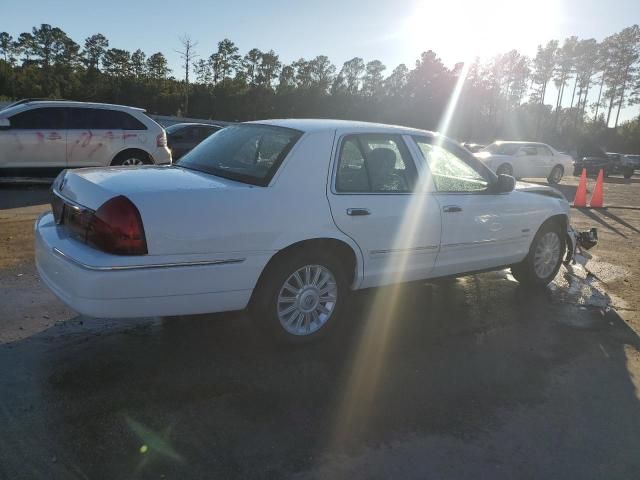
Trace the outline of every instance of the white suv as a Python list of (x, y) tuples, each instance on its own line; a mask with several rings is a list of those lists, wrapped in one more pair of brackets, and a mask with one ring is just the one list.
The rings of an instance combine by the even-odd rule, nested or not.
[(171, 164), (171, 155), (166, 142), (166, 134), (162, 127), (146, 115), (142, 109), (131, 107), (105, 104), (64, 101), (27, 100), (16, 103), (0, 111), (0, 176), (35, 176), (39, 174), (50, 176), (66, 168), (97, 166), (153, 164)]

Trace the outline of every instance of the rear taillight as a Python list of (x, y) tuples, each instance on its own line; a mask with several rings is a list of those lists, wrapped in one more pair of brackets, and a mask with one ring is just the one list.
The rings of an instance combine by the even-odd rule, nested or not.
[(147, 247), (143, 224), (139, 211), (131, 201), (124, 196), (118, 196), (107, 201), (95, 211), (88, 223), (86, 235), (86, 243), (98, 249), (108, 253), (120, 255), (140, 255), (147, 254)]
[(167, 140), (165, 132), (163, 132), (157, 136), (156, 139), (157, 147), (166, 147), (167, 145)]

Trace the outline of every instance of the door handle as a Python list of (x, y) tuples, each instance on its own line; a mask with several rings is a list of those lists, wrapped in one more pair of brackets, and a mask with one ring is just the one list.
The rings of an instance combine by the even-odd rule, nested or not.
[(354, 216), (363, 216), (370, 215), (371, 213), (369, 209), (365, 208), (348, 208), (346, 211), (347, 215)]
[(49, 140), (58, 140), (62, 138), (58, 133), (50, 133), (48, 137)]
[(446, 213), (452, 213), (461, 212), (462, 210), (463, 209), (459, 206), (455, 205), (446, 205), (448, 206), (444, 206), (442, 210)]

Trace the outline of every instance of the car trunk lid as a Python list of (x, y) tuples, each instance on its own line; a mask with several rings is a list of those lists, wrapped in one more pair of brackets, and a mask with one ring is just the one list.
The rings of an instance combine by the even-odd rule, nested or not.
[(115, 196), (123, 195), (135, 202), (135, 197), (139, 195), (147, 195), (151, 194), (161, 196), (170, 192), (181, 191), (234, 189), (252, 187), (235, 181), (175, 166), (138, 166), (131, 167), (88, 168), (75, 170), (67, 170), (54, 183), (53, 188), (58, 194), (71, 202), (93, 210)]

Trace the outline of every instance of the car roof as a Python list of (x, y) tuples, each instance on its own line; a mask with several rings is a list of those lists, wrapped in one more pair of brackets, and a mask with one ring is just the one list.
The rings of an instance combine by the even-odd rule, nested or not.
[(373, 130), (399, 134), (426, 134), (432, 136), (433, 132), (402, 126), (368, 122), (347, 120), (329, 119), (271, 119), (264, 120), (244, 122), (250, 124), (260, 124), (284, 127), (294, 129), (305, 132), (313, 132), (342, 129), (356, 131), (368, 131)]
[(58, 107), (63, 106), (68, 107), (91, 108), (97, 108), (118, 110), (129, 111), (133, 110), (143, 112), (147, 111), (142, 108), (122, 105), (114, 104), (91, 102), (85, 102), (62, 100), (31, 100), (18, 105), (26, 107), (29, 106), (54, 107)]
[(499, 144), (516, 144), (521, 145), (519, 144), (526, 145), (533, 145), (550, 146), (541, 142), (531, 141), (505, 141), (499, 140), (492, 143)]
[(224, 128), (220, 125), (209, 123), (187, 122), (183, 122), (181, 123), (176, 123), (168, 126), (167, 128), (170, 127), (179, 127), (198, 126), (203, 126), (217, 128)]

